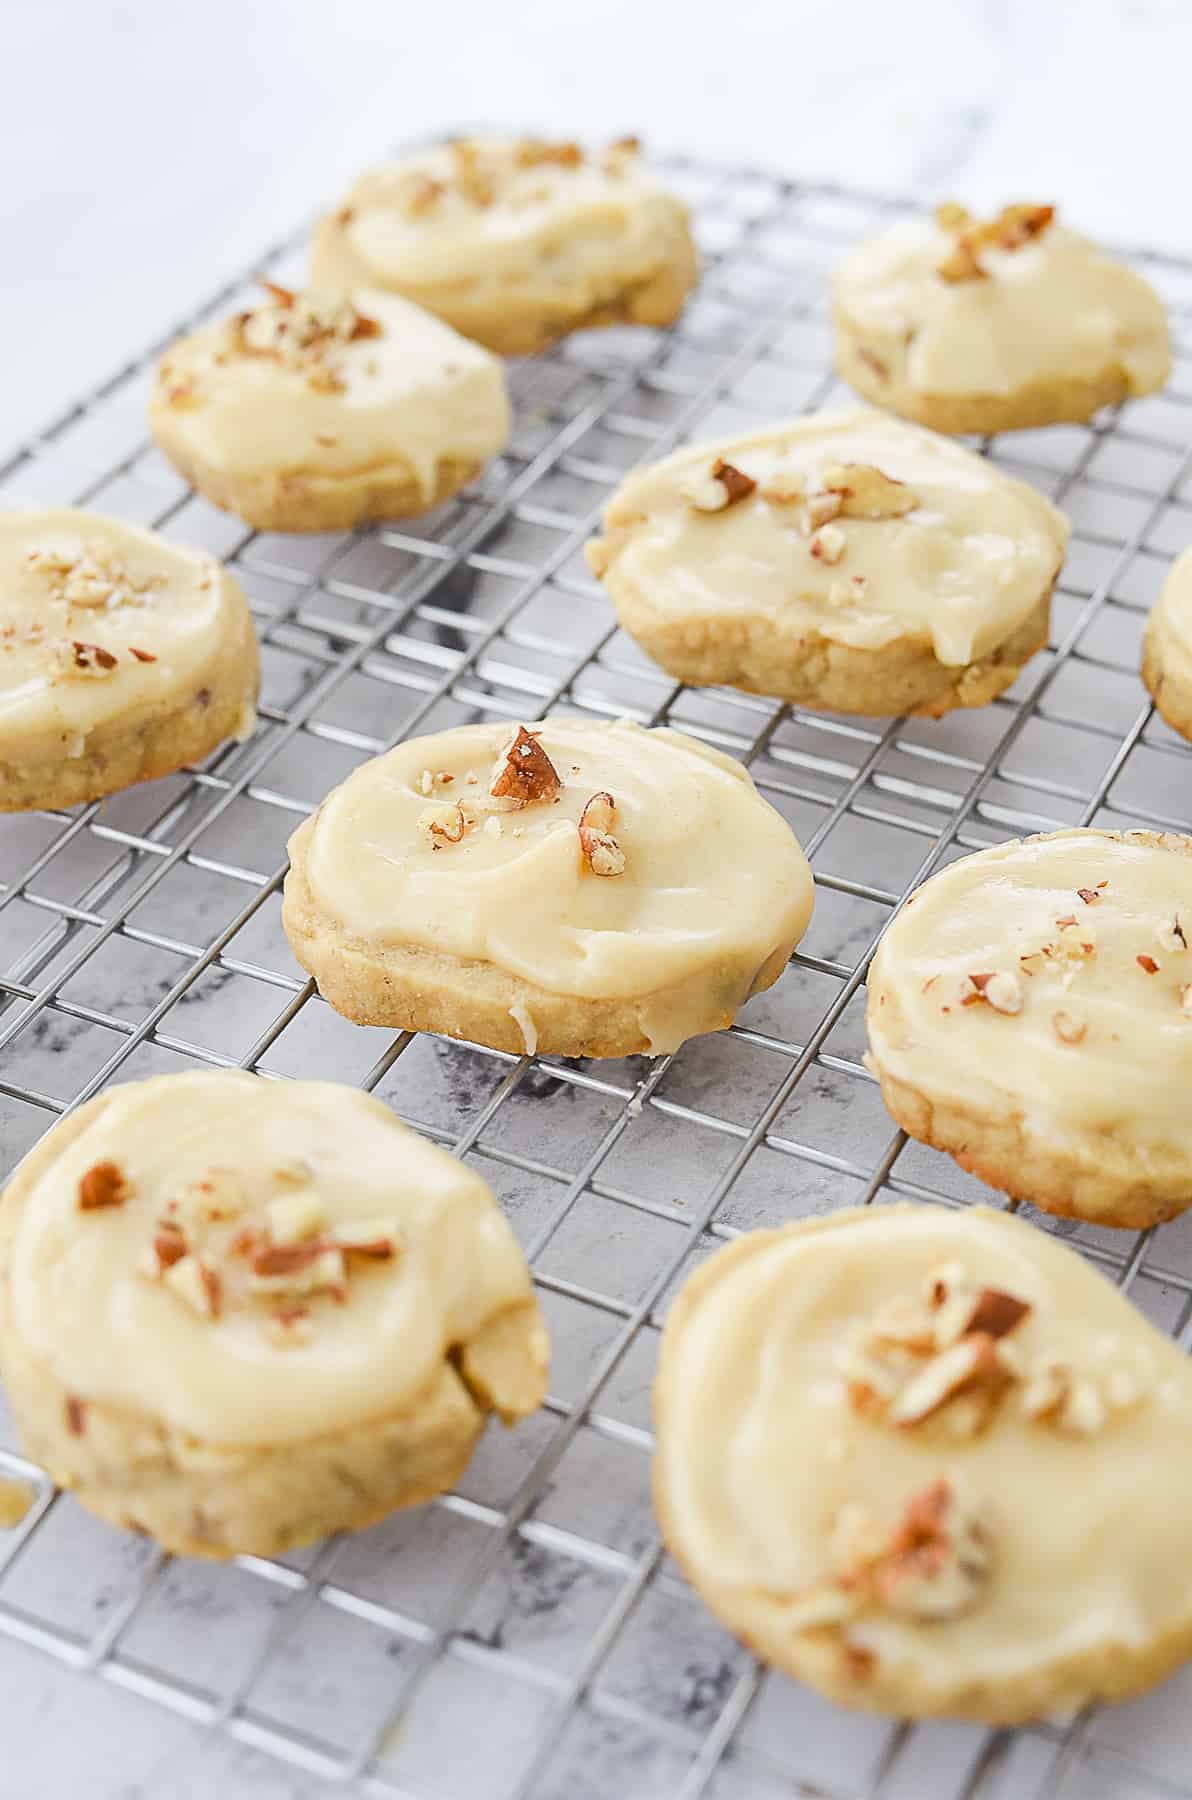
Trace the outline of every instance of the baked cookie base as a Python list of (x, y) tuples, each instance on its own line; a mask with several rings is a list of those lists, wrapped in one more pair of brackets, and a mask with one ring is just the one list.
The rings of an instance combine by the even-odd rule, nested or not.
[[(428, 1385), (403, 1410), (352, 1424), (337, 1432), (283, 1443), (227, 1446), (198, 1439), (126, 1407), (86, 1399), (79, 1406), (46, 1363), (21, 1340), (13, 1320), (6, 1276), (0, 1271), (0, 1367), (25, 1451), (93, 1512), (113, 1524), (151, 1535), (171, 1552), (221, 1559), (238, 1554), (276, 1555), (344, 1529), (362, 1530), (397, 1509), (423, 1503), (455, 1482), (465, 1467), (491, 1412), (510, 1422), (536, 1409), (545, 1392), (549, 1345), (535, 1303), (525, 1300), (496, 1315), (466, 1344), (449, 1349)], [(4, 1270), (24, 1199), (69, 1141), (61, 1128), (28, 1156), (4, 1193), (0, 1216), (0, 1270)], [(111, 1099), (102, 1094), (71, 1116), (72, 1137), (87, 1127)]]
[(346, 530), (365, 522), (403, 519), (429, 512), (476, 478), (484, 465), (480, 460), (448, 457), (437, 461), (433, 491), (427, 492), (406, 463), (400, 462), (332, 475), (310, 471), (272, 472), (253, 475), (231, 474), (198, 457), (171, 432), (167, 407), (154, 405), (150, 410), (150, 424), (158, 445), (191, 486), (218, 507), (232, 513), (256, 530), (300, 533)]
[[(651, 1020), (682, 1018), (685, 1037), (728, 1028), (744, 1001), (776, 982), (794, 949), (794, 941), (777, 948), (760, 969), (728, 962), (667, 988), (631, 998), (597, 999), (552, 992), (492, 965), (414, 946), (363, 946), (347, 939), (337, 925), (319, 913), (302, 868), (303, 853), (314, 826), (308, 819), (291, 839), (291, 865), (283, 891), (283, 926), (296, 959), (314, 978), (321, 994), (335, 1010), (355, 1023), (435, 1033), (518, 1055), (539, 1053), (581, 1058), (608, 1058), (661, 1053), (648, 1032)], [(697, 981), (702, 990), (700, 1007), (693, 1009), (692, 989)]]
[(863, 340), (837, 309), (835, 364), (838, 374), (863, 398), (879, 407), (947, 435), (988, 435), (1064, 422), (1085, 423), (1104, 407), (1117, 406), (1135, 395), (1125, 370), (1118, 364), (1104, 370), (1095, 378), (1059, 378), (1031, 383), (1008, 394), (942, 394), (916, 391), (879, 374)]
[(1144, 632), (1141, 677), (1162, 719), (1175, 731), (1192, 742), (1192, 686), (1173, 673), (1164, 654), (1162, 625), (1152, 610)]
[(141, 782), (156, 779), (202, 760), (229, 738), (245, 739), (251, 732), (259, 682), (258, 657), (251, 630), (216, 662), (186, 702), (129, 722), (116, 719), (88, 733), (81, 754), (67, 757), (59, 747), (41, 749), (26, 760), (0, 754), (0, 813), (68, 807), (103, 798)]
[(1068, 1146), (1042, 1139), (1026, 1129), (1020, 1116), (1008, 1113), (998, 1117), (979, 1115), (932, 1096), (887, 1073), (871, 1050), (864, 1061), (879, 1080), (883, 1101), (897, 1124), (914, 1139), (949, 1153), (961, 1167), (994, 1188), (1055, 1215), (1122, 1229), (1143, 1229), (1175, 1218), (1192, 1204), (1192, 1172), (1184, 1160), (1154, 1158), (1147, 1173), (1139, 1174), (1137, 1153), (1107, 1137), (1091, 1140), (1083, 1154)]
[(470, 295), (466, 286), (445, 289), (417, 285), (393, 286), (359, 261), (346, 243), (335, 216), (325, 218), (317, 229), (311, 256), (314, 285), (388, 287), (441, 318), (464, 336), (503, 356), (534, 355), (574, 331), (629, 324), (663, 327), (675, 322), (699, 275), (698, 258), (685, 218), (676, 227), (671, 244), (655, 266), (629, 279), (619, 280), (611, 273), (600, 295), (581, 307), (562, 296), (552, 302), (547, 283), (520, 293), (515, 285), (502, 292), (499, 305), (487, 304)]
[(814, 710), (882, 717), (912, 714), (939, 717), (954, 709), (985, 705), (1012, 685), (1026, 662), (1048, 642), (1052, 585), (1014, 632), (985, 658), (967, 665), (942, 665), (922, 638), (898, 640), (877, 649), (846, 645), (770, 613), (675, 618), (658, 613), (647, 598), (617, 595), (614, 602), (621, 625), (670, 675), (692, 686), (725, 685), (793, 703)]

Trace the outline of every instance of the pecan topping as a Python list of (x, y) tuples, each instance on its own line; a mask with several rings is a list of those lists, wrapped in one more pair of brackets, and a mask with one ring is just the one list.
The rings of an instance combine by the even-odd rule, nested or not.
[(1145, 972), (1151, 975), (1156, 974), (1159, 970), (1159, 965), (1153, 957), (1145, 953), (1136, 955), (1136, 962)]
[(331, 1293), (338, 1299), (346, 1298), (346, 1270), (343, 1253), (339, 1248), (318, 1239), (308, 1243), (286, 1246), (267, 1246), (257, 1251), (251, 1260), (252, 1275), (250, 1285), (254, 1293), (301, 1294)]
[(774, 472), (759, 489), (762, 498), (768, 502), (777, 505), (793, 504), (804, 500), (806, 491), (803, 478), (795, 471), (779, 469)]
[(847, 540), (844, 532), (839, 526), (832, 524), (825, 524), (812, 535), (809, 546), (810, 554), (815, 558), (833, 566), (840, 562), (847, 546)]
[(990, 1573), (989, 1534), (980, 1520), (960, 1507), (950, 1483), (943, 1479), (911, 1498), (886, 1554), (868, 1571), (877, 1599), (892, 1611), (925, 1620), (953, 1617), (968, 1610), (977, 1602)]
[(73, 640), (70, 646), (70, 666), (73, 670), (89, 676), (104, 676), (109, 674), (116, 668), (118, 659), (112, 652), (99, 645)]
[(559, 793), (562, 785), (557, 772), (538, 740), (539, 734), (530, 731), (523, 725), (519, 725), (511, 742), (499, 755), (488, 790), (493, 797), (512, 799), (523, 805), (536, 801), (554, 799)]
[(1087, 1024), (1078, 1020), (1068, 1011), (1060, 1010), (1053, 1014), (1052, 1021), (1057, 1037), (1065, 1044), (1076, 1045), (1083, 1041), (1087, 1033)]
[(738, 468), (722, 459), (717, 459), (706, 475), (690, 477), (680, 485), (680, 494), (693, 510), (704, 512), (719, 512), (749, 497), (756, 490), (757, 482)]
[(578, 825), (579, 838), (583, 855), (595, 875), (603, 876), (617, 876), (624, 872), (626, 864), (625, 853), (611, 832), (616, 816), (616, 806), (612, 794), (602, 791), (593, 795), (584, 806)]
[(86, 1410), (85, 1403), (79, 1398), (72, 1395), (67, 1395), (65, 1405), (65, 1411), (67, 1430), (73, 1436), (83, 1436), (86, 1426)]
[(326, 1212), (318, 1198), (311, 1190), (283, 1195), (269, 1203), (267, 1210), (270, 1237), (274, 1245), (290, 1246), (317, 1235), (327, 1224)]
[(1175, 914), (1170, 920), (1160, 923), (1156, 930), (1156, 936), (1160, 947), (1169, 953), (1178, 954), (1188, 948), (1188, 942), (1179, 915)]
[(889, 1410), (890, 1422), (896, 1425), (908, 1426), (920, 1423), (960, 1394), (979, 1391), (979, 1397), (993, 1407), (1010, 1378), (994, 1350), (994, 1339), (986, 1332), (972, 1332), (936, 1355), (903, 1388)]
[(134, 646), (130, 646), (130, 653), (139, 663), (152, 663), (158, 660), (156, 655)]
[(971, 223), (972, 217), (967, 208), (953, 200), (937, 205), (934, 214), (935, 223), (943, 230), (949, 233), (958, 233)]
[(293, 307), (297, 299), (296, 291), (260, 276), (259, 283), (270, 296), (274, 303), (285, 309), (289, 309)]
[[(550, 164), (566, 168), (580, 167), (584, 161), (584, 151), (575, 141), (552, 142), (528, 138), (520, 141), (515, 148), (515, 161), (519, 167), (527, 168)], [(629, 140), (621, 140), (621, 147)]]
[(984, 1002), (1000, 1014), (1013, 1015), (1022, 1011), (1023, 991), (1020, 981), (1013, 973), (1001, 971), (969, 974), (962, 986), (962, 1003), (967, 1006)]
[(417, 217), (435, 207), (446, 191), (444, 184), (423, 172), (414, 171), (404, 181), (399, 204), (406, 216)]
[(1085, 887), (1081, 887), (1076, 890), (1079, 898), (1086, 904), (1089, 905), (1099, 902), (1100, 895), (1096, 889), (1092, 889)]
[(80, 1210), (85, 1211), (121, 1205), (129, 1198), (132, 1190), (119, 1166), (111, 1160), (106, 1160), (95, 1165), (84, 1174), (79, 1183), (78, 1204)]
[(350, 1221), (336, 1226), (333, 1235), (333, 1247), (346, 1253), (377, 1259), (388, 1259), (396, 1255), (399, 1247), (398, 1233), (390, 1220), (367, 1219), (359, 1221)]
[(166, 1286), (181, 1300), (202, 1317), (216, 1318), (222, 1309), (222, 1281), (218, 1271), (204, 1255), (196, 1253), (186, 1253), (165, 1270), (163, 1280)]
[(994, 219), (983, 223), (973, 220), (961, 208), (949, 209), (949, 217), (943, 217), (944, 209), (937, 209), (936, 221), (946, 232), (957, 233), (954, 245), (937, 266), (937, 273), (946, 281), (953, 283), (986, 278), (988, 273), (978, 259), (980, 250), (991, 248), (1012, 252), (1033, 241), (1045, 231), (1054, 219), (1055, 209), (1049, 205), (1017, 204), (1005, 207)]
[(830, 465), (824, 472), (823, 485), (827, 492), (840, 495), (841, 511), (845, 516), (872, 519), (903, 516), (919, 505), (918, 497), (906, 484), (870, 465), (851, 463)]
[(866, 346), (858, 344), (855, 348), (855, 353), (860, 361), (866, 365), (874, 376), (881, 381), (889, 379), (889, 369), (885, 362)]
[(447, 844), (456, 844), (463, 840), (467, 826), (467, 822), (462, 803), (457, 802), (431, 805), (421, 811), (417, 821), (418, 832), (435, 850)]

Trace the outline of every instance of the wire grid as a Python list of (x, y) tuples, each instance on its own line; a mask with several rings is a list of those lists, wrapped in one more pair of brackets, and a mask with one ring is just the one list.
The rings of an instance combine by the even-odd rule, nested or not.
[[(944, 860), (1008, 836), (1078, 822), (1186, 827), (1190, 751), (1153, 716), (1137, 677), (1141, 623), (1173, 553), (1192, 540), (1191, 264), (1135, 252), (1174, 310), (1177, 359), (1168, 391), (1090, 425), (1024, 433), (982, 447), (1058, 500), (1076, 527), (1054, 606), (1053, 643), (991, 707), (936, 722), (812, 716), (750, 695), (673, 684), (618, 631), (578, 552), (625, 468), (682, 442), (845, 399), (829, 371), (825, 274), (848, 244), (919, 203), (674, 158), (659, 173), (693, 203), (706, 266), (701, 289), (673, 330), (589, 333), (510, 369), (518, 422), (510, 448), (465, 495), (406, 527), (311, 538), (254, 534), (191, 494), (144, 439), (143, 409), (158, 344), (33, 441), (0, 474), (0, 503), (87, 503), (226, 557), (251, 596), (266, 683), (256, 736), (193, 770), (78, 811), (9, 817), (0, 829), (0, 1144), (6, 1169), (57, 1118), (107, 1084), (197, 1064), (355, 1081), (480, 1170), (496, 1189), (529, 1255), (555, 1345), (551, 1398), (515, 1433), (489, 1432), (457, 1492), (362, 1535), (276, 1560), (190, 1565), (97, 1524), (21, 1457), (1, 1412), (0, 1472), (36, 1483), (36, 1505), (0, 1542), (0, 1631), (352, 1792), (417, 1800), (698, 1800), (921, 1800), (1176, 1794), (1192, 1759), (1187, 1680), (1115, 1711), (1013, 1733), (849, 1717), (752, 1661), (696, 1602), (662, 1551), (648, 1500), (649, 1392), (658, 1329), (668, 1298), (697, 1262), (738, 1231), (855, 1203), (906, 1197), (954, 1206), (991, 1196), (949, 1161), (894, 1132), (862, 1063), (862, 982), (877, 936), (906, 893)], [(676, 725), (738, 755), (800, 835), (817, 875), (817, 914), (788, 972), (733, 1028), (656, 1061), (564, 1063), (345, 1025), (299, 977), (279, 926), (285, 837), (348, 770), (406, 735), (478, 719), (534, 717), (558, 707)], [(1192, 1317), (1192, 1230), (1118, 1234), (1037, 1218), (1107, 1269), (1155, 1321), (1184, 1340)], [(285, 280), (300, 268), (297, 239), (272, 249), (258, 266)], [(243, 304), (238, 282), (177, 331)]]

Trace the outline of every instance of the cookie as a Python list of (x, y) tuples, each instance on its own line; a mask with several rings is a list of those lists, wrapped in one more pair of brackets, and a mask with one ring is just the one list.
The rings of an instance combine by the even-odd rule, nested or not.
[(0, 513), (0, 812), (73, 806), (167, 774), (205, 757), (230, 736), (243, 741), (252, 733), (259, 675), (256, 639), (245, 596), (219, 562), (114, 519), (67, 508)]
[(741, 764), (675, 731), (553, 716), (535, 726), (471, 725), (407, 742), (357, 769), (292, 836), (282, 918), (292, 949), (332, 1007), (357, 1023), (436, 1032), (515, 1053), (607, 1057), (670, 1052), (694, 1034), (726, 1028), (746, 999), (777, 981), (811, 914), (813, 885), (806, 860), (785, 820), (759, 795)]
[(197, 491), (258, 529), (301, 532), (347, 529), (363, 521), (400, 519), (427, 511), (471, 481), (507, 441), (512, 417), (500, 362), (410, 302), (388, 293), (359, 292), (352, 301), (265, 284), (269, 297), (257, 307), (177, 342), (163, 358), (149, 405), (149, 422), (160, 447)]
[(833, 279), (837, 370), (865, 399), (943, 432), (984, 434), (1089, 419), (1102, 407), (1154, 392), (1169, 379), (1171, 361), (1166, 313), (1157, 295), (1143, 278), (1081, 236), (1056, 223), (1051, 206), (1014, 205), (984, 223), (951, 202), (928, 220), (902, 220), (847, 255)]
[(1141, 676), (1161, 716), (1172, 729), (1192, 741), (1192, 550), (1186, 551), (1175, 561), (1146, 623), (1143, 642)]
[(544, 1391), (548, 1347), (527, 1270), (512, 1233), (482, 1179), (400, 1123), (377, 1099), (328, 1082), (272, 1082), (242, 1073), (199, 1071), (109, 1089), (57, 1125), (16, 1169), (0, 1204), (0, 1368), (26, 1451), (101, 1518), (151, 1534), (172, 1551), (209, 1556), (272, 1555), (426, 1500), (458, 1479), (491, 1412), (509, 1423), (537, 1408)]
[(603, 152), (586, 152), (574, 143), (487, 138), (456, 140), (361, 176), (341, 207), (320, 223), (313, 247), (315, 284), (331, 289), (382, 288), (404, 295), (469, 337), (504, 355), (526, 355), (577, 329), (626, 323), (663, 326), (675, 320), (699, 273), (686, 207), (644, 175), (636, 140), (623, 139)]
[(945, 1715), (1009, 1724), (1127, 1696), (1156, 1683), (1192, 1651), (1192, 1522), (1182, 1472), (1192, 1434), (1192, 1376), (1185, 1356), (1079, 1255), (1011, 1214), (885, 1204), (745, 1235), (707, 1261), (684, 1287), (666, 1322), (655, 1389), (657, 1509), (667, 1544), (710, 1609), (762, 1657), (847, 1706), (913, 1717)]
[(937, 716), (953, 708), (985, 704), (1012, 684), (1022, 666), (1047, 640), (1051, 591), (1063, 557), (1069, 523), (1043, 496), (957, 445), (872, 410), (820, 414), (733, 440), (690, 447), (628, 476), (605, 509), (604, 535), (587, 546), (587, 562), (609, 592), (622, 626), (673, 677), (693, 685), (724, 684), (822, 710), (883, 716), (914, 712)]
[(1144, 1227), (1173, 1217), (1192, 1204), (1192, 1121), (1187, 1104), (1192, 1068), (1192, 839), (1165, 834), (1075, 828), (1000, 844), (951, 864), (923, 885), (888, 927), (868, 973), (869, 1066), (895, 1119), (912, 1136), (945, 1151), (981, 1180), (1048, 1211), (1111, 1226)]

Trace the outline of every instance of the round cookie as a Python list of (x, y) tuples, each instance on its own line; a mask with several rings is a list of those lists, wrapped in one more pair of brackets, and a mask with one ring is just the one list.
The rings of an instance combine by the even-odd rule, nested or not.
[(949, 1715), (1008, 1725), (1132, 1694), (1158, 1681), (1192, 1651), (1192, 1521), (1182, 1471), (1192, 1437), (1192, 1375), (1186, 1357), (1078, 1255), (1024, 1222), (989, 1210), (894, 1205), (853, 1210), (739, 1238), (699, 1268), (670, 1310), (655, 1384), (657, 1513), (668, 1545), (711, 1610), (761, 1656), (844, 1705), (912, 1717)]
[(887, 1108), (910, 1135), (945, 1151), (985, 1182), (1049, 1211), (1110, 1226), (1143, 1227), (1174, 1217), (1192, 1203), (1192, 1119), (1186, 1102), (1192, 1073), (1192, 840), (1177, 835), (1075, 828), (1001, 844), (962, 859), (931, 877), (893, 920), (877, 949), (868, 977), (868, 1065), (878, 1078)]
[(1143, 680), (1162, 718), (1171, 728), (1192, 742), (1192, 550), (1186, 550), (1174, 563), (1148, 618), (1144, 633), (1141, 674)]
[(1012, 684), (1023, 665), (1047, 640), (1051, 591), (1064, 555), (1068, 521), (1042, 496), (956, 444), (872, 410), (819, 414), (731, 441), (693, 446), (627, 476), (604, 512), (604, 536), (587, 545), (588, 564), (608, 589), (621, 624), (670, 675), (693, 685), (726, 684), (822, 710), (883, 716), (914, 712), (937, 716), (953, 708), (983, 705)]
[(699, 272), (686, 209), (678, 199), (655, 186), (642, 172), (636, 140), (622, 139), (602, 153), (587, 153), (574, 143), (487, 138), (459, 140), (419, 152), (398, 164), (362, 175), (339, 209), (320, 223), (313, 246), (313, 274), (316, 285), (350, 292), (364, 286), (401, 293), (468, 336), (507, 356), (534, 353), (572, 330), (626, 323), (664, 326), (675, 320)]
[(177, 342), (161, 361), (148, 416), (157, 444), (198, 491), (260, 530), (319, 531), (347, 529), (363, 521), (400, 519), (427, 511), (471, 481), (508, 440), (511, 416), (502, 366), (495, 358), (416, 306), (394, 295), (365, 291), (350, 300), (266, 285), (270, 297), (255, 308)]
[(407, 742), (357, 769), (292, 836), (282, 918), (292, 949), (332, 1007), (358, 1023), (437, 1032), (510, 1052), (605, 1058), (671, 1052), (690, 1036), (727, 1027), (746, 999), (777, 981), (810, 916), (813, 893), (809, 867), (790, 829), (734, 760), (675, 731), (553, 716), (535, 726), (471, 725)]
[(0, 812), (73, 806), (167, 774), (205, 757), (230, 736), (243, 741), (252, 733), (260, 674), (256, 639), (246, 600), (237, 583), (217, 561), (117, 520), (71, 508), (0, 513)]
[(1146, 281), (1087, 240), (1054, 223), (1054, 207), (1011, 205), (990, 221), (980, 222), (955, 203), (939, 207), (932, 219), (901, 221), (848, 254), (833, 278), (837, 370), (865, 399), (943, 432), (984, 434), (1088, 419), (1100, 409), (1162, 388), (1172, 367), (1164, 306)]
[(172, 1551), (210, 1556), (271, 1555), (428, 1499), (458, 1479), (491, 1411), (509, 1423), (535, 1409), (544, 1393), (548, 1347), (523, 1257), (485, 1182), (358, 1091), (324, 1082), (274, 1082), (237, 1072), (190, 1072), (109, 1089), (55, 1127), (16, 1169), (0, 1205), (0, 1367), (26, 1450), (104, 1519), (150, 1533)]

